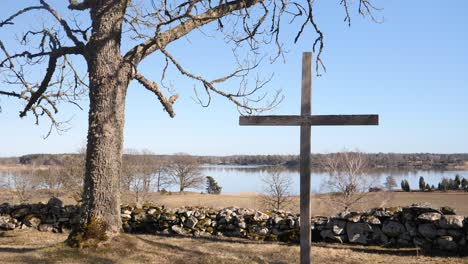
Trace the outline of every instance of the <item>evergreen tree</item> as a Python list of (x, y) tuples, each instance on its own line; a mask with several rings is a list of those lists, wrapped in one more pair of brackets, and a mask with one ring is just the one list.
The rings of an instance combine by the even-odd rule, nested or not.
[(208, 194), (220, 194), (222, 189), (222, 187), (218, 185), (218, 184), (214, 178), (210, 176), (207, 176), (207, 187), (206, 189)]
[(428, 184), (426, 184), (425, 189), (426, 190), (430, 192), (432, 191), (431, 186)]
[(405, 181), (406, 191), (409, 192), (411, 191), (411, 189), (408, 181), (406, 179)]
[(454, 182), (454, 186), (453, 186), (455, 190), (458, 190), (460, 187), (461, 182), (460, 177), (458, 174), (455, 176)]
[(401, 189), (402, 191), (406, 191), (405, 182), (405, 180), (402, 180), (401, 183)]
[(464, 178), (463, 178), (461, 182), (461, 188), (466, 191), (468, 191), (468, 180)]
[(421, 176), (420, 175), (419, 182), (419, 189), (422, 193), (425, 189), (426, 185), (424, 178)]

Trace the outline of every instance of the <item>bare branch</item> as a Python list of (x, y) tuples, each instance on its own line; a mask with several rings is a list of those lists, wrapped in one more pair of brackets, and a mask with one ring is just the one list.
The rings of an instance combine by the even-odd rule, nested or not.
[(2, 27), (5, 25), (12, 25), (14, 24), (13, 21), (15, 18), (29, 11), (34, 10), (44, 9), (44, 6), (33, 6), (22, 9), (11, 16), (9, 17), (5, 20), (1, 22), (0, 23), (0, 27)]
[(132, 62), (133, 65), (138, 65), (140, 61), (157, 50), (161, 47), (164, 47), (168, 44), (188, 34), (193, 30), (209, 23), (217, 20), (237, 10), (246, 9), (262, 1), (260, 0), (244, 0), (242, 1), (230, 1), (209, 9), (203, 14), (196, 16), (192, 16), (175, 27), (164, 32), (156, 34), (154, 37), (132, 48), (124, 57), (128, 61)]
[(54, 9), (44, 0), (40, 0), (40, 2), (48, 12), (52, 14), (61, 25), (64, 29), (66, 34), (73, 42), (76, 46), (80, 47), (84, 47), (84, 43), (83, 43), (77, 39), (75, 35), (73, 34), (72, 30), (68, 24), (55, 9)]
[(152, 82), (147, 79), (142, 75), (140, 73), (136, 73), (134, 78), (140, 83), (147, 89), (154, 93), (156, 95), (163, 106), (165, 110), (169, 115), (171, 118), (175, 118), (175, 113), (173, 109), (173, 105), (176, 100), (178, 99), (178, 95), (173, 95), (168, 99), (166, 98), (159, 88), (156, 82)]

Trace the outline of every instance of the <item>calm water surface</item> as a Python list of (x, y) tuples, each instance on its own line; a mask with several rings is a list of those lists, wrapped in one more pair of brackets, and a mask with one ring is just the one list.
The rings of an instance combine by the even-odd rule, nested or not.
[[(265, 177), (269, 172), (269, 167), (261, 166), (242, 166), (220, 165), (202, 165), (202, 172), (204, 176), (212, 176), (222, 188), (223, 193), (259, 192), (263, 192), (263, 186), (262, 177)], [(383, 186), (387, 176), (392, 175), (395, 179), (397, 183), (397, 189), (399, 189), (401, 180), (405, 179), (409, 182), (411, 189), (417, 189), (419, 184), (419, 177), (423, 176), (427, 184), (437, 186), (443, 177), (452, 178), (457, 174), (468, 179), (468, 170), (455, 170), (451, 171), (385, 171), (372, 173), (366, 176), (370, 178), (368, 182), (372, 182), (372, 186)], [(321, 193), (329, 191), (324, 185), (328, 178), (328, 173), (318, 172), (311, 172), (312, 182), (312, 191), (315, 193)], [(285, 170), (281, 172), (292, 179), (293, 183), (291, 190), (292, 194), (299, 194), (299, 172), (296, 170)], [(11, 174), (4, 172), (0, 172), (0, 187), (5, 186), (8, 182), (8, 178), (11, 178)], [(175, 186), (167, 189), (171, 191), (178, 191), (178, 188)], [(192, 190), (188, 190), (200, 192), (202, 190)]]
[[(268, 167), (250, 166), (236, 166), (214, 165), (203, 165), (203, 171), (204, 175), (213, 176), (222, 188), (223, 193), (256, 192), (262, 192), (262, 177), (268, 174)], [(399, 190), (401, 180), (407, 179), (412, 189), (417, 189), (419, 185), (419, 177), (423, 175), (425, 182), (436, 187), (443, 177), (452, 178), (457, 174), (468, 179), (468, 170), (454, 170), (452, 171), (385, 171), (372, 173), (365, 177), (370, 177), (373, 186), (383, 185), (387, 176), (392, 175), (396, 180)], [(324, 186), (328, 177), (328, 173), (318, 172), (311, 172), (312, 184), (312, 191), (317, 193), (328, 192)], [(291, 192), (295, 194), (299, 194), (299, 172), (295, 170), (285, 170), (281, 173), (285, 174), (293, 179), (293, 184)]]

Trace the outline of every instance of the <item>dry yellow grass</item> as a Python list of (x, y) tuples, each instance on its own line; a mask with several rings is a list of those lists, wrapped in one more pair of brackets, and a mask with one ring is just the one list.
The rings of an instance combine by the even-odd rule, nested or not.
[[(110, 246), (97, 249), (73, 249), (64, 245), (65, 234), (42, 233), (31, 230), (16, 231), (0, 233), (0, 263), (7, 263), (136, 263), (236, 263), (299, 263), (299, 247), (295, 245), (290, 245), (275, 243), (258, 242), (238, 239), (229, 239), (217, 240), (165, 237), (149, 235), (122, 235)], [(395, 249), (386, 249), (378, 247), (347, 246), (336, 244), (313, 244), (313, 251), (314, 263), (336, 263), (345, 264), (378, 263), (423, 263), (428, 264), (449, 263), (468, 263), (468, 258), (415, 256), (415, 251), (410, 249), (401, 250)]]

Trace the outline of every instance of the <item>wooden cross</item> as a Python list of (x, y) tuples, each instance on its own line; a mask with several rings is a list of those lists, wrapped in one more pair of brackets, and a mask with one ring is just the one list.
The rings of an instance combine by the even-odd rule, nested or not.
[(310, 208), (311, 172), (310, 166), (311, 160), (311, 126), (330, 126), (353, 125), (378, 125), (378, 115), (311, 115), (311, 110), (312, 58), (312, 52), (304, 52), (302, 60), (302, 85), (301, 108), (301, 115), (251, 116), (241, 116), (239, 121), (240, 125), (267, 126), (301, 126), (300, 135), (300, 254), (301, 264), (311, 264), (311, 212)]

